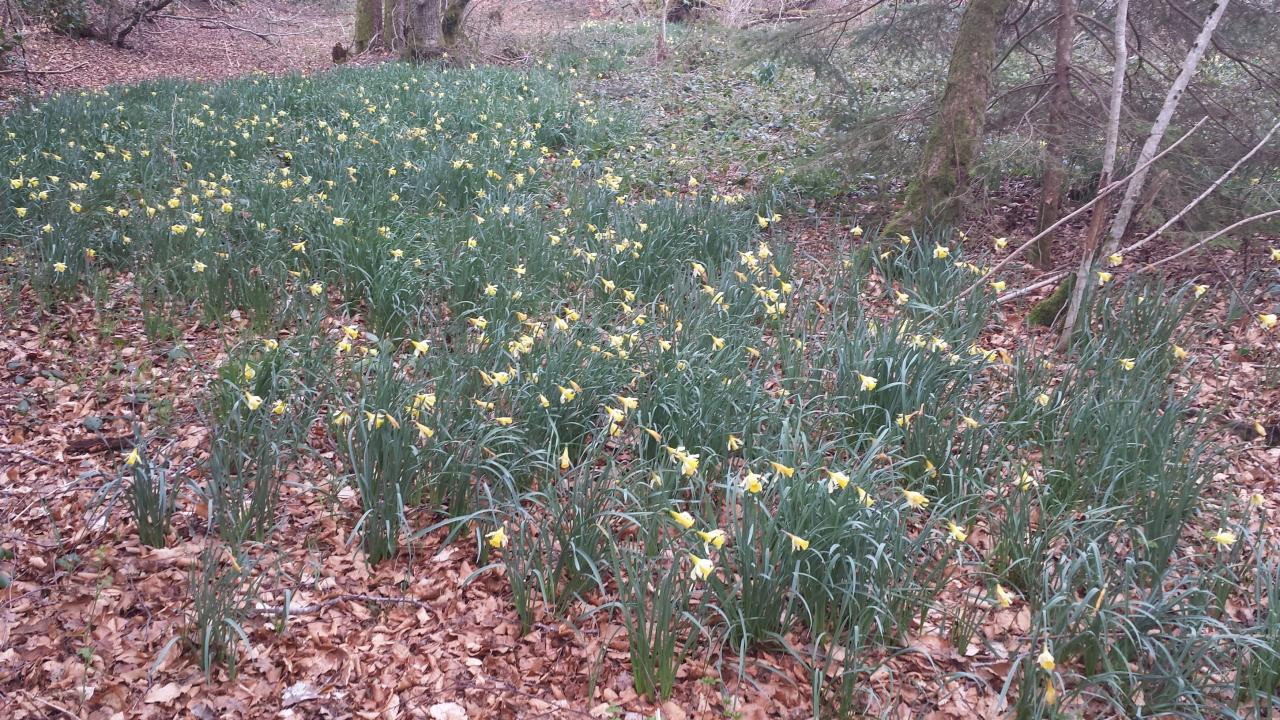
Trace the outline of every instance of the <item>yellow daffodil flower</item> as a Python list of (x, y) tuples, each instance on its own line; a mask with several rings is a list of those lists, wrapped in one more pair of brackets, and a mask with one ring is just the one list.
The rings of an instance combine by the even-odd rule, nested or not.
[(695, 521), (692, 515), (686, 511), (667, 510), (672, 519), (684, 529), (687, 530), (693, 527)]
[(907, 504), (912, 508), (921, 509), (927, 506), (930, 501), (926, 496), (916, 491), (903, 489), (902, 492)]

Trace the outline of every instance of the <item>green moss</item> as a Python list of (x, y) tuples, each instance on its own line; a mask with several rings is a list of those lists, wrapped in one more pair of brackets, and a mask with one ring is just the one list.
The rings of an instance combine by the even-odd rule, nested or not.
[(1075, 275), (1071, 273), (1058, 285), (1054, 292), (1032, 307), (1026, 318), (1027, 323), (1033, 327), (1048, 327), (1056, 323), (1063, 309), (1069, 300), (1074, 285)]

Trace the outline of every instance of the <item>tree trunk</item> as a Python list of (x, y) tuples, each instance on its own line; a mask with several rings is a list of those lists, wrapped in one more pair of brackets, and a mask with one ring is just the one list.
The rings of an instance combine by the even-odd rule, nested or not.
[[(1114, 62), (1102, 167), (1098, 185), (1099, 191), (1111, 184), (1118, 149), (1119, 129), (1128, 59), (1127, 42), (1128, 0), (1118, 0), (1113, 30), (1113, 46)], [(1071, 295), (1058, 344), (1060, 350), (1069, 346), (1074, 327), (1088, 284), (1090, 271), (1104, 232), (1113, 195), (1107, 195), (1096, 203), (1092, 211), (1080, 261), (1071, 290)]]
[[(1210, 45), (1213, 33), (1228, 5), (1230, 0), (1221, 0), (1212, 9), (1199, 34), (1191, 47), (1179, 73), (1170, 88), (1150, 133), (1136, 161), (1136, 166), (1141, 167), (1156, 155), (1160, 144), (1181, 99), (1195, 72), (1199, 62)], [(1111, 225), (1105, 253), (1114, 252), (1122, 240), (1130, 222), (1150, 167), (1141, 170), (1129, 183)]]
[(355, 26), (353, 42), (353, 52), (358, 54), (366, 51), (379, 35), (383, 25), (382, 10), (382, 0), (357, 0)]
[(384, 46), (390, 50), (395, 50), (399, 48), (401, 39), (398, 35), (396, 28), (396, 14), (399, 4), (399, 0), (383, 0), (382, 11), (382, 41)]
[(446, 0), (442, 23), (442, 35), (444, 43), (451, 46), (456, 44), (465, 38), (464, 22), (465, 18), (465, 11), (471, 0)]
[[(1070, 74), (1075, 27), (1075, 0), (1059, 0), (1059, 10), (1055, 38), (1055, 63), (1054, 82), (1051, 91), (1044, 152), (1044, 169), (1041, 199), (1038, 212), (1037, 235), (1053, 224), (1060, 218), (1065, 173), (1064, 162), (1064, 137), (1071, 97)], [(1052, 263), (1051, 253), (1053, 233), (1046, 233), (1029, 252), (1029, 259), (1040, 268), (1049, 268)]]
[[(1098, 247), (1101, 243), (1101, 227), (1095, 229), (1092, 219), (1089, 237), (1077, 271), (1077, 281), (1071, 297), (1058, 347), (1064, 349), (1068, 347), (1081, 312), (1090, 273), (1098, 258), (1113, 253), (1118, 249), (1132, 219), (1150, 168), (1150, 161), (1154, 158), (1179, 102), (1196, 71), (1198, 64), (1211, 42), (1213, 33), (1226, 10), (1229, 0), (1220, 0), (1219, 4), (1214, 5), (1199, 34), (1189, 50), (1179, 74), (1170, 87), (1148, 137), (1136, 161), (1137, 170), (1128, 184), (1110, 228), (1106, 244), (1099, 253)], [(1117, 125), (1123, 84), (1123, 66), (1127, 61), (1125, 46), (1125, 25), (1119, 9), (1115, 35), (1117, 54), (1113, 82), (1111, 121)], [(1107, 151), (1114, 166), (1114, 142), (1110, 126)], [(1105, 211), (1110, 202), (1104, 201), (1094, 208), (1095, 218)], [(1106, 159), (1104, 155), (1104, 182), (1110, 182)], [(1121, 0), (1121, 7), (1127, 13), (1127, 2)]]
[(441, 56), (444, 52), (442, 32), (442, 9), (441, 0), (406, 0), (405, 56), (410, 60), (425, 60)]
[[(667, 23), (671, 16), (670, 0), (661, 0), (660, 7), (660, 19), (659, 30), (655, 52), (657, 62), (661, 63), (666, 60), (668, 55), (667, 42)], [(683, 7), (683, 2), (678, 6)]]
[(950, 60), (945, 89), (914, 180), (909, 188), (903, 212), (890, 225), (902, 227), (928, 219), (945, 225), (958, 218), (962, 197), (968, 189), (970, 169), (980, 152), (999, 27), (1011, 0), (971, 0), (966, 5)]

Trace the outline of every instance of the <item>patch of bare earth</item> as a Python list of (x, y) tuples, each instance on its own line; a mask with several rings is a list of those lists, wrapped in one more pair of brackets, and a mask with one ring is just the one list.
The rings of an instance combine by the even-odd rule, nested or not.
[(350, 42), (351, 12), (343, 6), (279, 0), (249, 0), (236, 4), (195, 1), (174, 2), (155, 22), (143, 22), (128, 39), (129, 47), (119, 48), (97, 40), (71, 38), (38, 28), (29, 35), (10, 70), (0, 76), (0, 98), (11, 103), (15, 98), (141, 82), (158, 78), (178, 78), (192, 80), (215, 80), (255, 73), (279, 74), (322, 70), (332, 66), (331, 49), (336, 42)]

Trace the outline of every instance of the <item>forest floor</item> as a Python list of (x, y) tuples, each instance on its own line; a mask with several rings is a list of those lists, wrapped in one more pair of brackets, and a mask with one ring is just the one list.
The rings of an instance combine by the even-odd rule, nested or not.
[[(680, 671), (671, 701), (653, 703), (636, 696), (624, 630), (603, 613), (568, 622), (538, 609), (530, 631), (521, 634), (507, 582), (494, 572), (476, 576), (477, 555), (465, 542), (447, 543), (443, 528), (418, 537), (394, 559), (371, 568), (341, 517), (359, 514), (359, 500), (349, 487), (334, 499), (321, 492), (325, 469), (317, 464), (292, 471), (285, 479), (273, 576), (297, 579), (296, 587), (265, 587), (249, 612), (252, 643), (234, 680), (217, 671), (209, 681), (190, 655), (171, 641), (186, 631), (189, 581), (205, 545), (196, 538), (207, 523), (209, 509), (185, 493), (175, 517), (174, 537), (185, 539), (163, 550), (141, 545), (118, 506), (105, 515), (94, 504), (106, 479), (114, 476), (138, 417), (170, 428), (166, 441), (196, 462), (210, 441), (201, 392), (215, 382), (231, 345), (250, 333), (249, 320), (236, 315), (217, 327), (192, 317), (162, 344), (148, 341), (150, 321), (135, 306), (138, 279), (124, 273), (101, 292), (46, 310), (27, 290), (13, 296), (22, 305), (0, 334), (0, 717), (144, 718), (801, 718), (809, 715), (812, 677), (785, 651), (763, 651), (712, 666), (712, 649), (696, 648)], [(325, 71), (331, 67), (330, 48), (350, 35), (350, 22), (344, 11), (274, 0), (218, 8), (188, 2), (175, 14), (206, 19), (163, 21), (141, 30), (137, 50), (38, 34), (26, 50), (27, 63), (46, 73), (0, 76), (0, 93), (11, 96), (104, 88), (163, 77), (208, 81), (261, 72), (270, 74)], [(1277, 428), (1280, 397), (1267, 362), (1274, 356), (1276, 339), (1239, 314), (1229, 281), (1252, 261), (1233, 249), (1218, 253), (1214, 292), (1199, 318), (1205, 331), (1194, 347), (1197, 406), (1215, 416), (1209, 429), (1225, 439), (1230, 465), (1212, 480), (1226, 494), (1243, 500), (1256, 492), (1268, 498), (1251, 527), (1272, 534), (1280, 526), (1280, 450), (1272, 437), (1228, 442), (1237, 426)], [(1000, 688), (1016, 659), (1009, 650), (1032, 626), (1028, 605), (992, 612), (979, 630), (979, 640), (953, 648), (947, 636), (920, 626), (908, 646), (866, 678), (867, 686), (886, 689), (880, 705), (867, 710), (886, 717), (943, 718), (998, 717), (1009, 711)], [(695, 176), (725, 192), (761, 185), (779, 160), (700, 133), (709, 126), (727, 133), (752, 102), (753, 112), (789, 111), (752, 99), (653, 77), (651, 57), (638, 57), (589, 88), (598, 96), (654, 100), (650, 131), (674, 147), (686, 141), (655, 186)], [(826, 197), (781, 220), (771, 237), (795, 249), (800, 277), (817, 279), (837, 263), (851, 220), (875, 208)], [(546, 32), (577, 6), (574, 23), (607, 18), (593, 3), (513, 3), (488, 18), (492, 52)], [(1022, 323), (1026, 304), (1001, 309), (985, 345), (1015, 353), (1020, 347), (1050, 347), (1053, 337)], [(804, 153), (806, 133), (772, 137), (766, 131), (745, 141), (752, 148)], [(989, 237), (994, 231), (1011, 235), (1026, 230), (1015, 208), (970, 229), (970, 235)], [(959, 603), (972, 589), (961, 577), (947, 592)], [(1191, 262), (1171, 271), (1171, 280), (1201, 276)], [(686, 81), (699, 72), (695, 64), (672, 72)], [(1011, 278), (1033, 278), (1035, 270), (1022, 268)]]
[[(350, 45), (353, 21), (350, 8), (341, 2), (296, 0), (255, 0), (233, 3), (202, 0), (178, 0), (162, 18), (141, 25), (123, 49), (92, 39), (72, 38), (38, 27), (30, 31), (12, 66), (0, 76), (0, 108), (23, 98), (75, 90), (91, 90), (161, 78), (214, 81), (252, 74), (312, 73), (332, 68), (334, 44)], [(516, 2), (481, 0), (472, 4), (468, 22), (481, 57), (493, 59), (504, 49), (593, 20), (610, 18), (599, 0), (523, 0)], [(354, 65), (376, 64), (390, 59), (390, 54), (375, 49), (350, 61)]]

